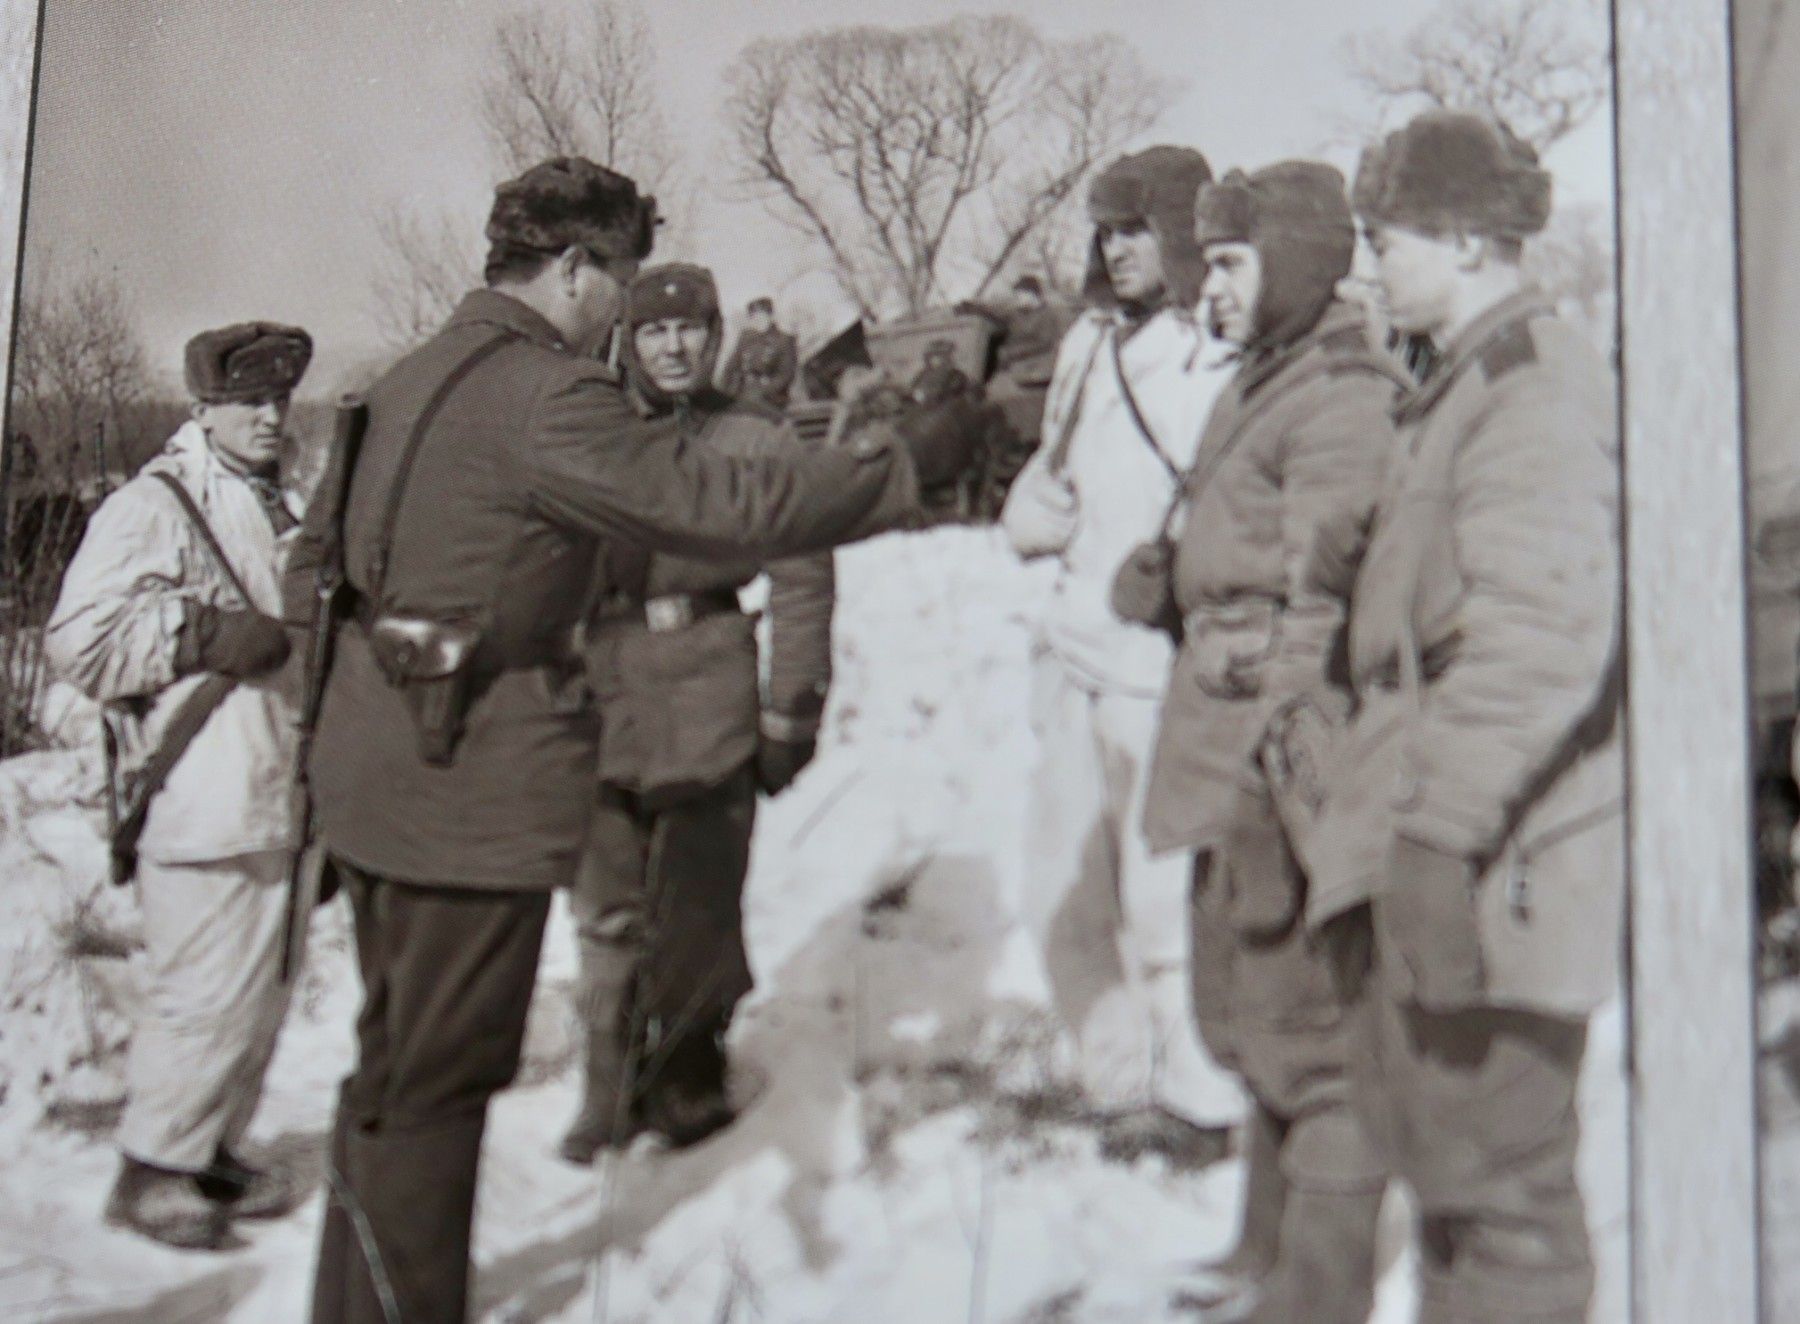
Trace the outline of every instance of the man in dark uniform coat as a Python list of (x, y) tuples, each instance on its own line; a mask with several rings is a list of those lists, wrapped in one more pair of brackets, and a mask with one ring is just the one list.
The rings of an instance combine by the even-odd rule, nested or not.
[[(968, 455), (960, 432), (889, 433), (845, 450), (751, 460), (672, 444), (676, 421), (639, 419), (610, 369), (571, 348), (597, 342), (652, 241), (655, 205), (626, 178), (579, 158), (555, 158), (500, 186), (488, 224), (487, 288), (470, 292), (437, 336), (393, 365), (368, 391), (370, 418), (344, 516), (345, 575), (357, 601), (328, 678), (309, 772), (323, 834), (352, 906), (365, 999), (358, 1023), (359, 1061), (341, 1091), (328, 1166), (330, 1185), (312, 1312), (315, 1321), (457, 1321), (465, 1316), (470, 1228), (488, 1099), (515, 1074), (552, 889), (570, 883), (591, 812), (597, 731), (567, 641), (593, 578), (597, 537), (623, 538), (654, 551), (723, 556), (800, 554), (886, 530), (916, 518), (920, 488), (954, 479)], [(313, 513), (291, 567), (303, 573), (325, 537)], [(290, 615), (305, 576), (290, 577)]]
[(773, 302), (765, 296), (758, 296), (746, 306), (748, 322), (719, 377), (719, 385), (728, 395), (739, 396), (777, 410), (785, 408), (798, 366), (797, 340), (775, 324)]
[[(731, 1011), (752, 984), (741, 932), (741, 894), (748, 868), (757, 793), (781, 791), (811, 758), (830, 676), (834, 570), (830, 551), (769, 562), (769, 685), (760, 695), (755, 622), (739, 610), (738, 591), (766, 567), (761, 560), (703, 561), (613, 544), (602, 559), (597, 608), (584, 651), (602, 725), (598, 794), (593, 827), (572, 897), (581, 955), (580, 1008), (587, 1032), (584, 1099), (560, 1152), (578, 1164), (644, 1126), (680, 1145), (698, 1140), (732, 1119), (726, 1100), (722, 1040)], [(759, 405), (738, 404), (711, 384), (722, 329), (714, 278), (704, 267), (675, 263), (645, 269), (630, 286), (623, 321), (625, 374), (633, 405), (647, 418), (676, 417), (681, 444), (747, 457), (784, 454), (804, 444), (782, 420)]]

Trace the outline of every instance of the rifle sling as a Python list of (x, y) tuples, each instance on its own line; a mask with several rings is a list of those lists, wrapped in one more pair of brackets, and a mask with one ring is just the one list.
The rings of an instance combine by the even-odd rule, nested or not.
[(1125, 372), (1121, 355), (1121, 349), (1117, 335), (1108, 332), (1112, 365), (1122, 398), (1139, 434), (1179, 487), (1183, 476), (1182, 469), (1170, 456), (1155, 436), (1142, 412)]
[(457, 363), (438, 386), (415, 421), (402, 452), (387, 496), (376, 544), (371, 555), (366, 596), (380, 608), (385, 608), (385, 585), (398, 519), (412, 472), (430, 426), (452, 393), (480, 363), (516, 338), (513, 332), (503, 331), (484, 341)]
[[(151, 803), (193, 741), (238, 682), (233, 677), (210, 673), (188, 694), (164, 730), (162, 740), (132, 778), (119, 803), (112, 799), (116, 785), (117, 741), (110, 724), (103, 718), (110, 814), (109, 837), (114, 862), (113, 879), (120, 884), (130, 879), (137, 847)], [(149, 475), (169, 489), (204, 545), (247, 607), (254, 605), (249, 592), (187, 488), (171, 474), (160, 472)]]

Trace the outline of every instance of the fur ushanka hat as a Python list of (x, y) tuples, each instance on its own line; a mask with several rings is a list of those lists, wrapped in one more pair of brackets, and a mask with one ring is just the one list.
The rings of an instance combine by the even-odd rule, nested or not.
[(642, 260), (650, 255), (657, 220), (654, 196), (640, 195), (631, 178), (579, 157), (555, 157), (498, 186), (485, 233), (493, 247), (540, 253), (559, 253), (573, 245), (581, 245), (601, 257)]
[[(1162, 258), (1168, 302), (1190, 308), (1197, 299), (1206, 269), (1194, 236), (1194, 201), (1199, 188), (1213, 178), (1204, 155), (1190, 148), (1160, 144), (1121, 158), (1096, 175), (1089, 188), (1088, 209), (1095, 226), (1145, 223), (1156, 236)], [(1106, 271), (1098, 232), (1090, 245), (1082, 292), (1091, 303), (1116, 307), (1119, 301)]]
[(1236, 169), (1201, 188), (1196, 204), (1196, 238), (1203, 250), (1206, 244), (1236, 242), (1254, 245), (1263, 262), (1250, 345), (1285, 345), (1313, 328), (1334, 298), (1337, 283), (1351, 271), (1356, 235), (1342, 173), (1328, 164), (1311, 161), (1283, 161), (1247, 174)]
[(299, 327), (256, 321), (200, 332), (187, 342), (184, 352), (184, 378), (190, 396), (201, 403), (251, 403), (291, 392), (305, 372), (313, 352), (313, 343), (308, 333)]
[(1471, 113), (1431, 110), (1364, 151), (1352, 193), (1355, 210), (1366, 222), (1393, 225), (1430, 235), (1464, 234), (1481, 237), (1520, 240), (1540, 232), (1550, 218), (1552, 177), (1539, 166), (1535, 151), (1500, 124)]

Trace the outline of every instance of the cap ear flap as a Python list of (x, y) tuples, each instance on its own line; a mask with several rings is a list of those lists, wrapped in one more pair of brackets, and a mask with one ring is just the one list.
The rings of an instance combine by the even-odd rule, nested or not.
[(636, 230), (633, 240), (632, 255), (640, 261), (647, 259), (651, 254), (654, 244), (656, 227), (661, 223), (654, 195), (642, 195), (639, 200)]

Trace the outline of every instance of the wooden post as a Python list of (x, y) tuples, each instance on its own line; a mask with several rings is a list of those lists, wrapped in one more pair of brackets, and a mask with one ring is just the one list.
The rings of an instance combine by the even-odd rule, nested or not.
[(1633, 1064), (1634, 1309), (1637, 1324), (1757, 1320), (1750, 806), (1746, 686), (1743, 498), (1728, 12), (1720, 0), (1616, 0), (1628, 636)]

